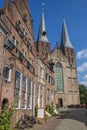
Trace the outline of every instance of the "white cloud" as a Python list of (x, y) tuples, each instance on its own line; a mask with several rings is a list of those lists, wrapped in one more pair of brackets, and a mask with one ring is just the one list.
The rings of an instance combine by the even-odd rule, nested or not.
[(87, 80), (87, 74), (85, 75), (84, 75), (83, 79), (86, 80)]
[(84, 62), (82, 65), (77, 67), (78, 72), (82, 72), (87, 71), (87, 62)]
[(85, 86), (87, 86), (87, 81), (82, 81), (78, 84), (81, 84)]
[(77, 59), (87, 58), (87, 49), (85, 49), (83, 50), (78, 52), (77, 55)]

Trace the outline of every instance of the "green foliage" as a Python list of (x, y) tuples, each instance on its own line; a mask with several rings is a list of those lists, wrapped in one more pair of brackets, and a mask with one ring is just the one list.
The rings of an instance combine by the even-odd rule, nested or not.
[(79, 85), (79, 89), (80, 97), (80, 103), (82, 104), (86, 103), (87, 105), (87, 87), (86, 87), (83, 85)]
[(53, 104), (51, 105), (47, 105), (46, 107), (46, 111), (52, 115), (54, 112), (53, 108)]
[(11, 109), (7, 109), (9, 110), (3, 110), (0, 115), (0, 130), (10, 130), (11, 120), (13, 114), (13, 110)]

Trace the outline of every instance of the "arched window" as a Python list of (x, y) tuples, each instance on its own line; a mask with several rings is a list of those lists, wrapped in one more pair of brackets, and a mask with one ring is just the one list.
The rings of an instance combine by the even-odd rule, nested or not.
[(56, 87), (56, 91), (60, 93), (63, 92), (63, 71), (62, 66), (58, 61), (55, 66), (55, 81)]
[(9, 102), (7, 98), (4, 98), (2, 102), (2, 110), (5, 109), (7, 109), (9, 105)]

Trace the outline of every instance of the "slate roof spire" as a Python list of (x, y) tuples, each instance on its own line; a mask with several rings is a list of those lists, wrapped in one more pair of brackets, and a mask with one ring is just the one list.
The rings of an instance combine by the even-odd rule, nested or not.
[(39, 27), (38, 37), (37, 41), (39, 41), (49, 43), (46, 33), (45, 19), (44, 16), (44, 3), (41, 5), (43, 6), (42, 9), (42, 14), (41, 21)]
[(61, 39), (61, 43), (60, 47), (63, 48), (64, 47), (69, 48), (73, 48), (72, 44), (71, 43), (67, 29), (66, 22), (65, 24), (65, 19), (63, 18), (62, 33)]

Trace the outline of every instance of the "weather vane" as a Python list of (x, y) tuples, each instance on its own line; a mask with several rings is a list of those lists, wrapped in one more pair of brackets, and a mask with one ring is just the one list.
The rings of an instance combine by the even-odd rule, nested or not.
[(64, 10), (62, 13), (62, 18), (64, 18)]
[(44, 12), (44, 9), (45, 3), (42, 3), (42, 9)]

